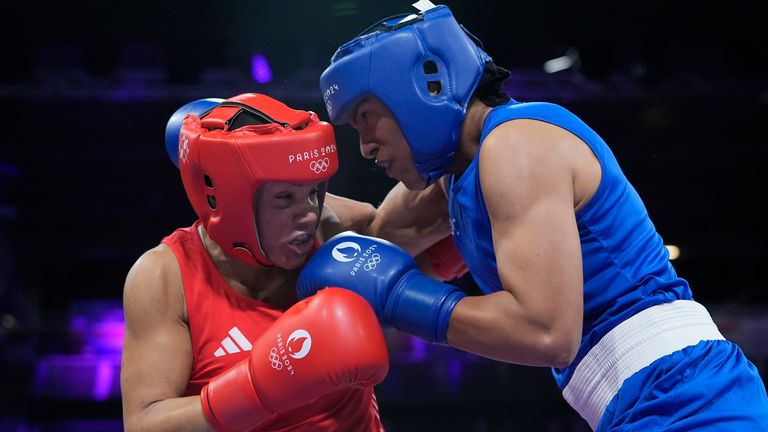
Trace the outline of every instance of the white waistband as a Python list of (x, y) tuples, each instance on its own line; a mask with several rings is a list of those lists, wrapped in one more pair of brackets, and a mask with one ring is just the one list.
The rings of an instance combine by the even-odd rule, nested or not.
[(654, 306), (640, 312), (621, 323), (604, 336), (586, 355), (577, 366), (571, 379), (563, 391), (564, 398), (589, 424), (594, 430), (597, 426), (606, 406), (627, 378), (658, 359), (704, 340), (719, 340), (724, 339), (704, 307), (695, 301), (679, 300)]

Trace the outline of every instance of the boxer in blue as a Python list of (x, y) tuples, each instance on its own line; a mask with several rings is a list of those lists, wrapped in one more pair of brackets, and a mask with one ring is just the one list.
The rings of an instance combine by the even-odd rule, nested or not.
[[(592, 129), (565, 108), (549, 103), (514, 101), (500, 89), (509, 72), (493, 63), (476, 38), (458, 24), (447, 7), (428, 5), (417, 13), (384, 19), (338, 49), (319, 82), (332, 123), (350, 124), (359, 132), (361, 152), (401, 182), (384, 201), (391, 221), (382, 227), (418, 230), (419, 224), (443, 220), (483, 295), (468, 296), (454, 286), (421, 275), (409, 254), (389, 242), (349, 233), (336, 236), (319, 249), (299, 276), (299, 296), (308, 296), (327, 286), (346, 287), (364, 296), (374, 308), (381, 322), (412, 335), (505, 362), (550, 367), (566, 401), (597, 431), (676, 431), (768, 431), (768, 396), (756, 369), (739, 347), (722, 336), (705, 307), (695, 301), (687, 281), (678, 275), (638, 193), (627, 180), (607, 143)], [(397, 199), (407, 189), (418, 192), (423, 199)]]

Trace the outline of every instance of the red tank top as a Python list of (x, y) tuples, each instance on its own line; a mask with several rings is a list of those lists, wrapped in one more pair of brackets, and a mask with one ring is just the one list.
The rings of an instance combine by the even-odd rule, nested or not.
[[(230, 287), (218, 271), (205, 248), (198, 232), (200, 220), (190, 227), (177, 229), (162, 241), (172, 249), (179, 263), (184, 290), (193, 354), (193, 365), (185, 396), (197, 395), (209, 380), (247, 357), (251, 348), (251, 341), (256, 340), (283, 312), (265, 303), (240, 294)], [(306, 406), (277, 415), (253, 430), (266, 431), (383, 431), (373, 387), (345, 389), (320, 398)]]

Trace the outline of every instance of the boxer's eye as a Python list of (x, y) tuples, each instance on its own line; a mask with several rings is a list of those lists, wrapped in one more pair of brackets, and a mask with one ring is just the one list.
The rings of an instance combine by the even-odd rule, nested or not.
[(362, 110), (358, 112), (357, 121), (359, 123), (367, 121), (367, 120), (369, 116), (369, 112), (366, 110)]

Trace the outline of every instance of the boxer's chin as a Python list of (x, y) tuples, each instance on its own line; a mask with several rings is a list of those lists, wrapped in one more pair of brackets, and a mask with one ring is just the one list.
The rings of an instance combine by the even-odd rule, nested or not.
[(301, 268), (306, 263), (313, 246), (312, 242), (298, 245), (294, 244), (284, 244), (274, 256), (274, 259), (271, 255), (270, 258), (275, 266), (285, 269), (290, 270)]
[(279, 268), (286, 270), (293, 270), (301, 268), (307, 259), (307, 255), (299, 257), (280, 257), (276, 260), (272, 260), (273, 265)]
[(425, 189), (428, 185), (428, 181), (419, 174), (417, 170), (413, 167), (412, 169), (405, 173), (401, 172), (389, 176), (401, 182), (409, 190), (416, 191)]
[(408, 179), (400, 180), (407, 189), (412, 191), (416, 191), (425, 189), (428, 185), (428, 181), (420, 176), (416, 176)]

